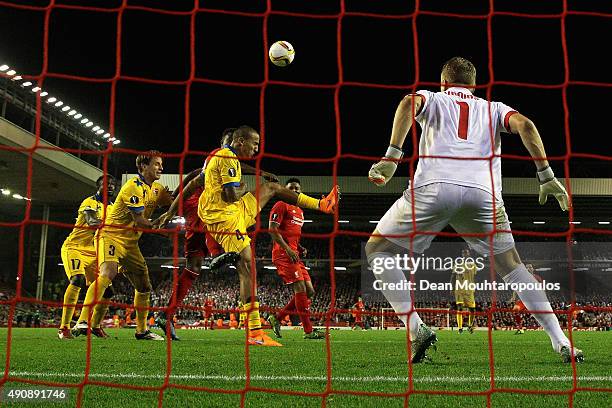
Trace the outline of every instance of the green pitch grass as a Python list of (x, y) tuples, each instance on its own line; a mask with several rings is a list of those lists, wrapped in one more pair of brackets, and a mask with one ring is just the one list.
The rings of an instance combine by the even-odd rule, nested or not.
[[(244, 331), (221, 331), (179, 330), (182, 341), (172, 343), (169, 350), (166, 342), (135, 341), (132, 329), (110, 329), (111, 339), (92, 339), (90, 381), (150, 387), (147, 391), (129, 390), (89, 384), (84, 389), (81, 407), (156, 407), (167, 370), (167, 352), (171, 350), (172, 362), (170, 384), (162, 393), (163, 407), (240, 407), (242, 389), (246, 386)], [(332, 391), (325, 400), (325, 407), (404, 407), (404, 397), (349, 395), (349, 391), (385, 394), (403, 394), (409, 389), (405, 331), (336, 331), (331, 331)], [(561, 362), (559, 356), (552, 351), (549, 340), (543, 332), (528, 332), (521, 336), (506, 331), (493, 333), (493, 344), (495, 389), (503, 389), (490, 395), (491, 407), (519, 407), (556, 408), (569, 406), (570, 397), (563, 393), (573, 389), (572, 366)], [(408, 407), (487, 407), (487, 393), (491, 388), (487, 331), (480, 331), (475, 334), (440, 331), (437, 352), (432, 353), (433, 361), (413, 366), (413, 388), (417, 393), (409, 395)], [(281, 394), (288, 391), (323, 393), (328, 390), (326, 341), (302, 340), (300, 331), (283, 331), (283, 347), (251, 347), (249, 351), (251, 386), (258, 390), (246, 393), (244, 404), (248, 407), (321, 407), (322, 397), (293, 396)], [(25, 379), (78, 384), (84, 380), (87, 339), (82, 337), (69, 341), (59, 341), (55, 329), (13, 329), (10, 358), (10, 378), (4, 387), (21, 388), (32, 386), (14, 380)], [(573, 395), (573, 407), (606, 407), (611, 405), (612, 393), (601, 389), (612, 389), (611, 354), (612, 332), (575, 332), (574, 338), (578, 346), (584, 350), (586, 361), (577, 366), (577, 386), (580, 390)], [(26, 403), (24, 407), (76, 406), (78, 388), (71, 388), (69, 403)], [(556, 395), (520, 394), (508, 390), (550, 390), (560, 393)], [(6, 361), (7, 329), (1, 329), (0, 357)], [(417, 392), (454, 391), (481, 395), (439, 395)], [(226, 393), (195, 391), (177, 387), (206, 387)], [(277, 392), (264, 392), (259, 388), (266, 388)], [(586, 388), (595, 388), (599, 391), (582, 391)], [(1, 402), (5, 406), (20, 406)]]

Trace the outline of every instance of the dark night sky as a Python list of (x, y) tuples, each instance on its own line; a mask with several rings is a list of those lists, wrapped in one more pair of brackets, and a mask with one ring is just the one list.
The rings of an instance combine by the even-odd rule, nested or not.
[[(463, 55), (477, 65), (479, 85), (491, 81), (487, 63), (492, 56), (494, 80), (550, 85), (563, 84), (564, 74), (561, 18), (531, 18), (497, 15), (491, 18), (493, 56), (488, 55), (487, 19), (463, 19), (421, 14), (416, 20), (420, 82), (438, 82), (440, 65), (451, 56)], [(403, 90), (348, 86), (340, 87), (339, 97), (342, 153), (376, 156), (383, 153), (388, 141), (393, 115), (397, 103), (416, 77), (412, 20), (345, 16), (341, 24), (343, 81), (405, 86)], [(331, 157), (337, 153), (334, 90), (269, 84), (265, 90), (265, 152), (296, 157)], [(198, 78), (255, 84), (264, 81), (263, 18), (201, 12), (195, 18), (195, 74)], [(116, 89), (116, 132), (122, 147), (143, 150), (151, 148), (176, 153), (184, 150), (185, 85), (162, 85), (120, 79)], [(126, 9), (122, 17), (121, 76), (183, 82), (189, 78), (189, 15), (164, 15), (147, 11)], [(48, 72), (108, 79), (115, 74), (117, 12), (99, 12), (53, 8), (49, 20)], [(339, 80), (337, 53), (337, 19), (311, 19), (273, 14), (267, 20), (268, 41), (290, 40), (296, 50), (296, 60), (288, 68), (269, 67), (269, 79), (294, 83), (332, 85)], [(247, 123), (260, 128), (260, 88), (194, 83), (191, 88), (190, 150), (209, 150), (215, 147), (222, 129)], [(571, 14), (565, 17), (570, 80), (610, 83), (605, 53), (612, 34), (612, 18)], [(567, 151), (564, 125), (563, 90), (499, 85), (492, 86), (492, 99), (501, 100), (533, 119), (540, 129), (549, 155), (564, 155)], [(26, 74), (39, 75), (42, 69), (44, 12), (12, 9), (0, 5), (0, 61)], [(610, 87), (569, 85), (567, 93), (573, 152), (609, 154), (609, 135), (597, 119), (608, 117)], [(43, 87), (106, 128), (109, 122), (110, 83), (96, 83), (46, 77)], [(413, 13), (415, 2), (395, 0), (345, 0), (345, 10), (393, 14)], [(482, 15), (489, 12), (489, 0), (451, 1), (422, 0), (420, 10)], [(563, 11), (563, 1), (535, 1), (495, 0), (494, 10), (555, 15)], [(312, 13), (338, 13), (340, 1), (329, 0), (271, 0), (272, 10)], [(281, 174), (331, 174), (332, 165), (264, 159), (264, 167)], [(612, 177), (612, 171), (605, 161), (571, 160), (572, 177)], [(265, 12), (266, 1), (247, 0), (201, 1), (201, 7), (249, 12)], [(186, 11), (193, 7), (193, 1), (127, 0), (127, 5)], [(567, 10), (612, 13), (612, 1), (567, 0)], [(345, 159), (340, 162), (339, 175), (364, 175), (371, 162)], [(504, 175), (533, 176), (533, 167), (530, 163), (505, 159)], [(91, 5), (113, 9), (122, 1), (56, 0), (56, 4)], [(503, 143), (503, 153), (526, 154), (517, 137), (507, 135)], [(18, 3), (46, 7), (48, 0), (31, 0)], [(193, 156), (186, 162), (188, 167), (199, 165), (202, 158)], [(169, 172), (177, 171), (176, 161), (169, 160), (166, 167)], [(476, 93), (486, 98), (485, 89)]]

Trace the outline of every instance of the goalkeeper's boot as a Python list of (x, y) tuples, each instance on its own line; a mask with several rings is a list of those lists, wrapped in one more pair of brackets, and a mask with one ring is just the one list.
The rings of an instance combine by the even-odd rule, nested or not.
[(426, 352), (429, 347), (433, 346), (435, 351), (435, 343), (437, 342), (437, 338), (434, 332), (428, 327), (424, 324), (421, 324), (418, 330), (416, 337), (412, 342), (411, 347), (412, 356), (411, 359), (412, 363), (418, 363), (423, 361), (427, 357)]
[(170, 320), (170, 336), (172, 341), (180, 341), (180, 339), (176, 334), (176, 332), (174, 322), (173, 320)]
[(62, 340), (67, 339), (73, 339), (73, 336), (70, 329), (68, 327), (64, 327), (58, 330), (58, 338)]
[(91, 331), (94, 336), (101, 338), (110, 338), (110, 337), (103, 329), (98, 327), (99, 328), (92, 328), (92, 330)]
[(328, 195), (322, 197), (319, 201), (319, 210), (324, 213), (333, 214), (337, 206), (340, 196), (339, 189), (336, 184)]
[(88, 325), (86, 321), (79, 321), (71, 330), (72, 336), (77, 337), (81, 335), (87, 335), (88, 327)]
[(475, 333), (474, 332), (474, 326), (472, 325), (471, 324), (468, 328), (468, 332), (471, 334)]
[(138, 340), (149, 340), (160, 341), (164, 341), (164, 337), (158, 335), (154, 333), (149, 330), (144, 331), (146, 332), (140, 333), (135, 333), (135, 338)]
[(235, 266), (239, 259), (240, 259), (240, 255), (236, 252), (225, 252), (217, 256), (212, 259), (209, 266), (211, 270), (215, 270), (220, 268), (225, 265), (231, 265)]
[(459, 328), (458, 331), (459, 334), (462, 334), (463, 332), (463, 328)]
[[(572, 357), (572, 350), (570, 346), (571, 345), (563, 345), (560, 350), (561, 358), (562, 356), (562, 361), (565, 363), (571, 363)], [(579, 349), (575, 347), (573, 348), (574, 360), (578, 363), (583, 362), (584, 360), (584, 356), (582, 350)]]
[(316, 339), (314, 340), (321, 339), (325, 339), (325, 333), (316, 329), (313, 329), (313, 331), (309, 333), (305, 333), (303, 337), (305, 339)]
[(522, 329), (518, 329), (515, 333), (515, 335), (517, 335), (524, 334), (524, 330)]
[(270, 314), (268, 318), (268, 322), (269, 322), (272, 328), (273, 332), (277, 338), (282, 338), (281, 329), (281, 325), (280, 323), (274, 314)]

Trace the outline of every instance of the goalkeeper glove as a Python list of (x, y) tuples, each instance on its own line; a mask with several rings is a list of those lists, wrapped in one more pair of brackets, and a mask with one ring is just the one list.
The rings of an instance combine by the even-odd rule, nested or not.
[(549, 195), (553, 195), (557, 200), (562, 210), (567, 211), (569, 207), (569, 198), (565, 188), (554, 175), (552, 170), (549, 166), (544, 169), (537, 172), (537, 178), (540, 184), (539, 191), (539, 201), (540, 205), (546, 204)]
[(397, 168), (397, 162), (392, 160), (397, 160), (402, 158), (403, 152), (397, 147), (393, 145), (390, 145), (387, 150), (385, 156), (378, 162), (371, 166), (368, 179), (379, 187), (383, 187), (391, 179)]

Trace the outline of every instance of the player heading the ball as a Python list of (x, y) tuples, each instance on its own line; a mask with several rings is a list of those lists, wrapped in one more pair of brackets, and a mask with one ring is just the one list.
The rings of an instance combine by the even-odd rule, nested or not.
[[(336, 210), (339, 198), (338, 186), (334, 186), (329, 194), (320, 199), (313, 198), (302, 193), (298, 194), (274, 182), (267, 182), (260, 185), (258, 189), (243, 194), (245, 187), (242, 182), (242, 173), (239, 158), (253, 158), (258, 151), (260, 136), (256, 130), (248, 126), (241, 126), (233, 132), (231, 144), (209, 156), (200, 176), (190, 181), (183, 191), (183, 199), (187, 199), (198, 187), (204, 185), (204, 190), (199, 199), (198, 214), (215, 240), (221, 244), (226, 252), (236, 252), (240, 256), (237, 266), (240, 282), (240, 294), (243, 310), (247, 312), (250, 345), (280, 345), (265, 334), (262, 329), (256, 292), (256, 283), (252, 280), (251, 267), (252, 253), (246, 229), (255, 223), (257, 214), (273, 196), (287, 203), (331, 214)], [(172, 204), (169, 210), (154, 223), (161, 228), (169, 222), (176, 213), (179, 202), (178, 196)]]

